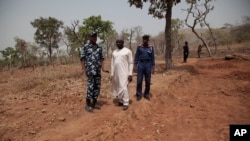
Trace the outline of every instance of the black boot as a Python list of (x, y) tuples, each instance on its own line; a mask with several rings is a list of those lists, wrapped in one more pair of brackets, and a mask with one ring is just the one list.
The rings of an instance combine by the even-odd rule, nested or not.
[(86, 111), (91, 112), (93, 112), (93, 110), (91, 106), (91, 100), (90, 99), (86, 99), (86, 106), (85, 107)]
[(97, 109), (101, 109), (101, 105), (97, 103), (97, 99), (93, 99), (93, 108)]

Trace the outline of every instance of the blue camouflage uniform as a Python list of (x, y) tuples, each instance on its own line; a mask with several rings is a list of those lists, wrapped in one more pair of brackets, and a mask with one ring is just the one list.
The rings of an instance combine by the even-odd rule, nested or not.
[(102, 51), (102, 48), (96, 44), (93, 44), (89, 43), (83, 46), (82, 50), (80, 57), (80, 60), (84, 60), (85, 72), (88, 80), (87, 81), (87, 94), (86, 99), (88, 100), (92, 99), (96, 100), (98, 97), (100, 92), (101, 80), (101, 68), (102, 62), (104, 59)]
[(148, 45), (147, 46), (141, 45), (142, 46), (138, 46), (136, 52), (134, 61), (135, 65), (137, 68), (137, 81), (136, 96), (138, 97), (142, 97), (142, 86), (143, 76), (145, 76), (145, 84), (144, 97), (149, 96), (150, 87), (151, 77), (151, 71), (152, 69), (155, 65), (154, 49), (152, 46)]

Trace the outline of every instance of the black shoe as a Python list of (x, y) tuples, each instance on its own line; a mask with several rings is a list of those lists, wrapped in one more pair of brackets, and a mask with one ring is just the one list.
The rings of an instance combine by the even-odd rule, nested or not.
[(118, 106), (123, 106), (123, 103), (119, 102), (115, 105)]
[(97, 103), (93, 105), (93, 108), (97, 109), (101, 109), (101, 105)]
[(123, 109), (124, 111), (128, 109), (128, 105), (123, 105)]
[(85, 108), (87, 112), (93, 112), (93, 110), (91, 106), (86, 105)]
[(101, 105), (99, 103), (98, 105), (97, 99), (93, 99), (93, 102), (92, 107), (96, 109), (101, 109)]
[(144, 99), (150, 100), (150, 97), (147, 95), (143, 97), (146, 98)]
[(141, 96), (137, 96), (137, 101), (140, 101), (141, 100)]

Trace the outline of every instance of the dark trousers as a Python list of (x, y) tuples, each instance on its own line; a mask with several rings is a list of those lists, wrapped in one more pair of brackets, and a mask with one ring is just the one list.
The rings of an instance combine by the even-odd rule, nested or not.
[(88, 100), (92, 100), (90, 99), (96, 100), (98, 97), (100, 92), (101, 82), (101, 75), (91, 75), (87, 76), (87, 92), (86, 99)]
[(151, 69), (152, 67), (150, 62), (146, 63), (141, 62), (138, 64), (137, 77), (137, 82), (136, 95), (137, 97), (141, 97), (142, 95), (142, 89), (143, 77), (145, 77), (145, 85), (144, 96), (149, 96), (150, 87), (151, 77)]
[(188, 52), (184, 52), (184, 62), (186, 62), (189, 54)]
[(197, 51), (198, 57), (199, 59), (200, 57), (201, 51)]

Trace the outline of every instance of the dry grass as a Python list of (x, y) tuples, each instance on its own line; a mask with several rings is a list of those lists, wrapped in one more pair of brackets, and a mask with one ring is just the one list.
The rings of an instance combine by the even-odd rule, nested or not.
[[(16, 78), (12, 78), (11, 85), (15, 87), (14, 91), (17, 92), (21, 92), (29, 90), (35, 90), (40, 93), (39, 94), (43, 95), (59, 89), (64, 85), (60, 80), (69, 79), (76, 79), (83, 75), (82, 74), (79, 66), (75, 64), (71, 65), (63, 66), (65, 65), (58, 66), (52, 67), (54, 66), (38, 67), (34, 70), (36, 71), (24, 70), (17, 70), (19, 71), (23, 71), (28, 75), (18, 76)], [(19, 75), (17, 74), (19, 73), (15, 74), (13, 75)]]

